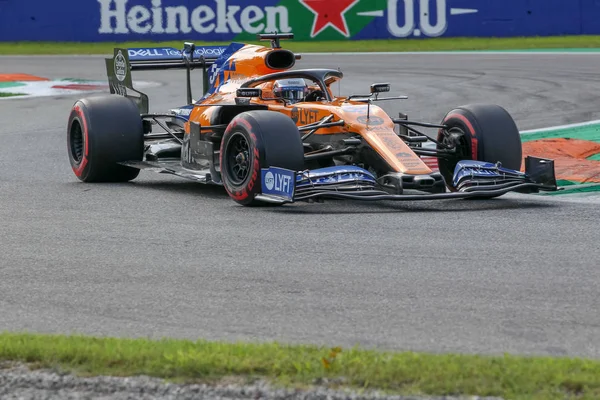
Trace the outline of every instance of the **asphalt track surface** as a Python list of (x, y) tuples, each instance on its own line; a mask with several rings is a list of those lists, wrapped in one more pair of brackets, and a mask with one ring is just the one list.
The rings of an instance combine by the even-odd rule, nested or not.
[[(600, 207), (597, 199), (511, 195), (488, 201), (435, 201), (400, 203), (360, 203), (333, 201), (322, 204), (297, 204), (275, 209), (247, 209), (233, 203), (221, 189), (145, 171), (131, 184), (84, 184), (77, 181), (69, 166), (66, 150), (66, 122), (74, 96), (0, 101), (0, 330), (160, 338), (165, 337), (288, 342), (438, 352), (545, 354), (600, 358)], [(305, 56), (299, 67), (341, 67), (346, 76), (341, 94), (366, 92), (371, 81), (391, 81), (394, 94), (408, 94), (411, 99), (384, 105), (389, 112), (401, 110), (416, 118), (438, 122), (453, 106), (482, 101), (502, 104), (513, 114), (521, 130), (600, 118), (600, 78), (597, 55), (391, 55), (350, 57)], [(103, 60), (96, 57), (0, 57), (0, 71), (32, 73), (50, 77), (104, 78)], [(152, 111), (162, 111), (185, 101), (183, 72), (137, 73), (136, 79), (160, 81), (164, 85), (149, 90)]]

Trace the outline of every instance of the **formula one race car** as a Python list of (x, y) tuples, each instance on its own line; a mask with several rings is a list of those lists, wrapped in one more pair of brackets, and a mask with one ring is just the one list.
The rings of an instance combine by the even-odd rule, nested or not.
[[(370, 93), (336, 98), (331, 86), (343, 78), (342, 72), (334, 69), (292, 69), (301, 56), (280, 47), (280, 40), (293, 38), (292, 34), (260, 34), (258, 39), (271, 41), (271, 47), (236, 43), (227, 47), (213, 46), (199, 47), (187, 42), (182, 50), (171, 48), (144, 48), (114, 49), (114, 57), (106, 59), (111, 94), (77, 100), (68, 120), (68, 154), (75, 175), (84, 182), (121, 182), (134, 180), (142, 169), (172, 174), (204, 183), (222, 185), (233, 200), (243, 205), (275, 204), (331, 198), (363, 200), (409, 200), (463, 198), (491, 198), (513, 191), (526, 193), (557, 190), (553, 160), (528, 157), (523, 162), (520, 135), (515, 123), (506, 110), (498, 105), (468, 105), (452, 109), (439, 124), (410, 121), (402, 113), (400, 118), (392, 118), (374, 103), (407, 97), (380, 97), (391, 89), (388, 83), (371, 84)], [(187, 76), (187, 104), (160, 114), (149, 113), (149, 97), (133, 88), (131, 70), (185, 69)], [(204, 94), (199, 100), (192, 100), (190, 73), (196, 67), (203, 71)], [(436, 129), (435, 140), (414, 127)], [(424, 162), (424, 157), (437, 159), (437, 172)]]

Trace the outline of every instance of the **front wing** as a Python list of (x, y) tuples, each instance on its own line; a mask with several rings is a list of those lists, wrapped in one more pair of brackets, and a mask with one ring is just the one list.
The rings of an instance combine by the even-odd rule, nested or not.
[[(500, 163), (496, 164), (470, 160), (465, 160), (458, 163), (454, 172), (453, 186), (457, 191), (441, 193), (424, 193), (408, 194), (399, 187), (393, 192), (382, 188), (375, 177), (368, 171), (358, 167), (345, 166), (324, 168), (310, 171), (293, 171), (274, 167), (262, 169), (261, 174), (262, 192), (256, 199), (278, 204), (327, 198), (369, 201), (387, 200), (402, 201), (496, 197), (510, 192), (531, 193), (557, 190), (553, 160), (539, 158), (528, 156), (525, 160), (525, 172), (504, 168)], [(398, 179), (399, 185), (403, 181)]]

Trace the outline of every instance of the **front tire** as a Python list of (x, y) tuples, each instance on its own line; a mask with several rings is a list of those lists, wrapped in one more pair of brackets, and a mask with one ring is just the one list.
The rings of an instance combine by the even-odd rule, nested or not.
[(264, 110), (256, 110), (239, 114), (230, 123), (223, 136), (220, 149), (220, 160), (221, 176), (224, 187), (231, 198), (239, 204), (247, 206), (253, 206), (265, 204), (255, 199), (256, 195), (262, 193), (261, 180), (261, 168), (278, 167), (295, 171), (303, 170), (304, 166), (304, 152), (300, 134), (294, 122), (286, 115), (276, 112)]
[(126, 182), (134, 179), (140, 174), (138, 169), (116, 164), (123, 161), (137, 161), (142, 160), (144, 142), (142, 120), (137, 107), (132, 100), (118, 95), (109, 95), (81, 99), (74, 104), (69, 117), (67, 131), (67, 147), (70, 163), (77, 178), (84, 182)]
[(499, 105), (477, 104), (458, 107), (452, 110), (444, 117), (442, 124), (449, 127), (445, 130), (439, 130), (437, 139), (442, 145), (438, 145), (438, 150), (445, 149), (443, 145), (455, 145), (457, 149), (457, 155), (450, 159), (438, 158), (439, 169), (446, 182), (447, 187), (452, 191), (457, 191), (452, 183), (456, 164), (461, 160), (472, 160), (495, 163), (500, 162), (504, 167), (515, 170), (520, 170), (522, 162), (522, 147), (520, 134), (515, 122), (508, 112)]

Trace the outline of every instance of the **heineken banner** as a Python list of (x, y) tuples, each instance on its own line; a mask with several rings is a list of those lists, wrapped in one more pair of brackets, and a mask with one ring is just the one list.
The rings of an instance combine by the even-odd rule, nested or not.
[(294, 32), (296, 40), (341, 40), (451, 37), (481, 37), (540, 36), (572, 34), (600, 34), (600, 1), (596, 0), (169, 0), (0, 0), (0, 41), (82, 41), (86, 42), (156, 40), (235, 41), (255, 40), (257, 32)]

